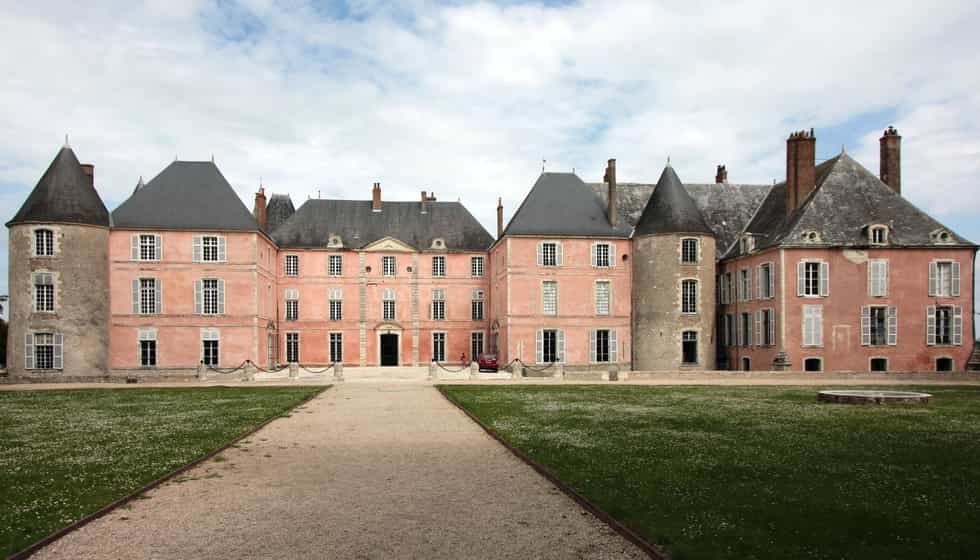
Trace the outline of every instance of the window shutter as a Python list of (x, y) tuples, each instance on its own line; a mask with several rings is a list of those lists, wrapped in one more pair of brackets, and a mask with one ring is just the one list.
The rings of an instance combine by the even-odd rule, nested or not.
[(194, 236), (192, 243), (192, 258), (194, 262), (199, 262), (203, 261), (202, 248), (202, 236)]
[(927, 316), (926, 319), (926, 327), (927, 345), (932, 346), (936, 344), (936, 306), (927, 306), (926, 311)]
[(158, 315), (163, 313), (162, 303), (163, 299), (163, 281), (160, 279), (154, 279), (155, 293), (155, 311)]
[(769, 263), (769, 268), (768, 266), (769, 272), (769, 285), (768, 290), (769, 288), (768, 298), (775, 298), (775, 285), (774, 287), (775, 270), (774, 263)]
[(543, 330), (536, 330), (536, 363), (543, 363)]
[(822, 311), (822, 307), (814, 307), (815, 341), (815, 346), (823, 346), (823, 330)]
[(608, 244), (609, 258), (609, 267), (614, 268), (616, 265), (616, 246), (613, 242)]
[(616, 330), (609, 330), (609, 356), (610, 362), (614, 363), (618, 363), (618, 345), (617, 341)]
[(799, 261), (797, 268), (797, 286), (798, 296), (804, 296), (805, 274), (805, 261)]
[(888, 275), (889, 265), (889, 261), (885, 260), (881, 261), (880, 262), (880, 296), (887, 296), (889, 290), (888, 286), (889, 280)]
[(861, 342), (862, 346), (867, 346), (871, 344), (871, 329), (870, 306), (861, 306)]
[(758, 346), (762, 344), (762, 310), (755, 310), (755, 344)]
[(596, 269), (597, 266), (597, 244), (592, 242), (590, 249), (590, 254), (591, 266)]
[(752, 279), (751, 268), (746, 269), (746, 301), (751, 301), (753, 292), (752, 291)]
[(597, 345), (596, 341), (597, 335), (595, 329), (589, 331), (590, 354), (590, 362), (597, 362)]
[(876, 296), (877, 290), (877, 261), (872, 260), (868, 262), (868, 295), (873, 297)]
[(556, 254), (556, 266), (563, 266), (563, 259), (562, 242), (555, 242), (556, 248), (555, 250)]
[(35, 365), (34, 340), (34, 336), (33, 333), (27, 333), (25, 336), (25, 369), (34, 369)]
[(820, 262), (820, 296), (829, 296), (829, 263), (825, 262)]
[(897, 307), (893, 306), (889, 306), (887, 310), (887, 344), (892, 346), (897, 345), (897, 330), (898, 326), (897, 315)]
[(53, 352), (53, 369), (63, 369), (63, 334), (59, 333), (55, 333), (53, 337), (54, 341)]
[(951, 296), (960, 296), (960, 263), (957, 261), (953, 261), (951, 266), (952, 272), (952, 291)]
[(768, 330), (768, 335), (769, 345), (776, 345), (775, 336), (775, 329), (776, 315), (774, 309), (770, 309), (769, 315)]
[(756, 270), (756, 296), (759, 300), (763, 299), (763, 295), (762, 272), (763, 268), (761, 264)]
[(137, 315), (140, 311), (140, 280), (137, 278), (132, 281), (132, 313)]
[(163, 252), (162, 235), (154, 235), (155, 241), (156, 250), (156, 254), (157, 260), (162, 261), (163, 259)]
[(953, 315), (953, 324), (952, 343), (957, 346), (962, 344), (962, 307), (958, 305), (954, 306)]
[(131, 260), (139, 260), (139, 237), (136, 233), (131, 236)]
[(736, 315), (736, 346), (743, 346), (743, 322), (740, 315)]
[(199, 279), (194, 281), (194, 312), (199, 315), (203, 313), (203, 289), (202, 280)]
[(929, 262), (929, 274), (928, 295), (931, 297), (935, 296), (937, 292), (937, 268), (938, 266), (936, 262)]
[(563, 330), (557, 330), (557, 355), (556, 357), (558, 362), (564, 363), (565, 338)]
[(227, 251), (226, 242), (226, 238), (223, 236), (218, 236), (218, 259), (220, 262), (224, 262), (227, 260), (227, 256), (226, 251)]
[(218, 314), (225, 314), (225, 279), (218, 279), (217, 283), (218, 287)]
[(538, 242), (537, 245), (537, 259), (536, 257), (537, 266), (543, 266), (543, 242)]

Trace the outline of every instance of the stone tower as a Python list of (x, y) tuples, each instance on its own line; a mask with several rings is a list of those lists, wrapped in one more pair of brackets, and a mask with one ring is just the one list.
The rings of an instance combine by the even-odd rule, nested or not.
[(10, 299), (8, 349), (8, 370), (12, 376), (80, 376), (103, 375), (107, 372), (109, 339), (108, 324), (109, 310), (108, 253), (110, 216), (94, 187), (94, 166), (81, 164), (67, 144), (58, 153), (18, 212), (6, 225), (9, 229), (9, 281)]
[(637, 371), (678, 370), (682, 369), (703, 370), (715, 369), (715, 321), (716, 309), (715, 270), (716, 250), (714, 234), (672, 167), (668, 165), (664, 170), (635, 228), (633, 238), (633, 369)]

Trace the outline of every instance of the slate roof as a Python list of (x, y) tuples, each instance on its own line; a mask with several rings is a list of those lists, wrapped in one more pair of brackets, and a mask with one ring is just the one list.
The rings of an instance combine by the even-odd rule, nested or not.
[(495, 240), (460, 202), (429, 202), (427, 214), (420, 213), (420, 202), (382, 201), (382, 212), (372, 212), (372, 201), (309, 199), (292, 216), (272, 232), (272, 237), (282, 248), (325, 248), (331, 235), (339, 235), (344, 249), (358, 249), (389, 236), (420, 250), (430, 249), (436, 238), (444, 238), (447, 252), (484, 252)]
[(155, 177), (140, 188), (112, 212), (113, 226), (121, 228), (209, 230), (232, 231), (258, 231), (258, 223), (213, 162), (174, 161)]
[(67, 145), (60, 150), (17, 213), (6, 225), (10, 226), (21, 223), (61, 223), (94, 225), (108, 227), (110, 223), (110, 216), (103, 202), (94, 187), (92, 177), (85, 173), (73, 151)]
[[(754, 235), (756, 249), (775, 247), (810, 247), (814, 246), (862, 248), (870, 246), (866, 226), (873, 224), (883, 224), (889, 226), (888, 247), (962, 246), (971, 247), (973, 243), (958, 235), (896, 193), (873, 173), (844, 153), (816, 166), (816, 188), (793, 214), (786, 215), (785, 207), (786, 185), (782, 183), (774, 186), (745, 231)], [(949, 231), (952, 237), (949, 242), (938, 243), (931, 234), (941, 229)], [(817, 232), (820, 241), (805, 241), (802, 234), (811, 231)], [(740, 248), (733, 246), (725, 257), (737, 256)]]
[(713, 235), (714, 233), (705, 221), (702, 213), (686, 190), (672, 167), (668, 165), (664, 169), (650, 198), (634, 229), (633, 235), (661, 234), (666, 233), (684, 233)]
[(266, 231), (273, 232), (280, 225), (289, 219), (296, 211), (290, 196), (287, 194), (272, 194), (267, 206), (267, 224)]
[(627, 221), (617, 220), (617, 226), (613, 227), (608, 220), (607, 207), (578, 176), (572, 173), (557, 173), (547, 172), (541, 174), (505, 229), (504, 235), (612, 237), (629, 238), (632, 227)]

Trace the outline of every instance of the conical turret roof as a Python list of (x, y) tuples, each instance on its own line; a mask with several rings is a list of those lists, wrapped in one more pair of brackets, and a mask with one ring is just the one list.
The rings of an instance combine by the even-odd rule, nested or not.
[(84, 172), (72, 149), (66, 146), (60, 150), (18, 212), (6, 225), (10, 226), (22, 223), (63, 223), (95, 225), (108, 227), (110, 223), (109, 213), (94, 187), (92, 177)]
[(664, 169), (652, 194), (634, 230), (634, 235), (674, 233), (682, 233), (714, 235), (697, 206), (670, 165)]

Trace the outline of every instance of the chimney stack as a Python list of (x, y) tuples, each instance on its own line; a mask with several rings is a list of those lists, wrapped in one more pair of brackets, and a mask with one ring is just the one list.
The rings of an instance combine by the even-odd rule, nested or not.
[(799, 131), (791, 133), (787, 141), (786, 204), (787, 215), (793, 213), (805, 200), (815, 187), (815, 136), (812, 128), (808, 131)]
[(427, 192), (423, 190), (421, 193), (421, 201), (420, 205), (422, 214), (426, 214), (428, 209), (427, 206), (428, 201), (427, 196)]
[(498, 241), (502, 236), (503, 234), (503, 214), (502, 197), (498, 197), (497, 216), (497, 237)]
[(728, 182), (727, 172), (726, 165), (722, 164), (721, 165), (717, 165), (716, 176), (715, 180), (716, 184), (727, 184)]
[(82, 170), (88, 178), (90, 187), (91, 185), (94, 189), (94, 164), (84, 164), (80, 164)]
[(604, 180), (607, 184), (608, 192), (608, 219), (611, 226), (615, 227), (617, 223), (617, 194), (616, 171), (616, 159), (608, 159), (607, 166), (605, 173)]
[(898, 132), (894, 127), (890, 126), (884, 132), (880, 140), (880, 179), (894, 190), (897, 194), (901, 195), (901, 162), (900, 158), (901, 146), (901, 137)]
[(259, 226), (263, 229), (267, 227), (267, 208), (266, 197), (263, 186), (260, 186), (259, 190), (256, 192), (253, 210), (253, 215)]
[(373, 186), (372, 195), (372, 212), (382, 212), (381, 197), (381, 188), (379, 182), (375, 182)]

